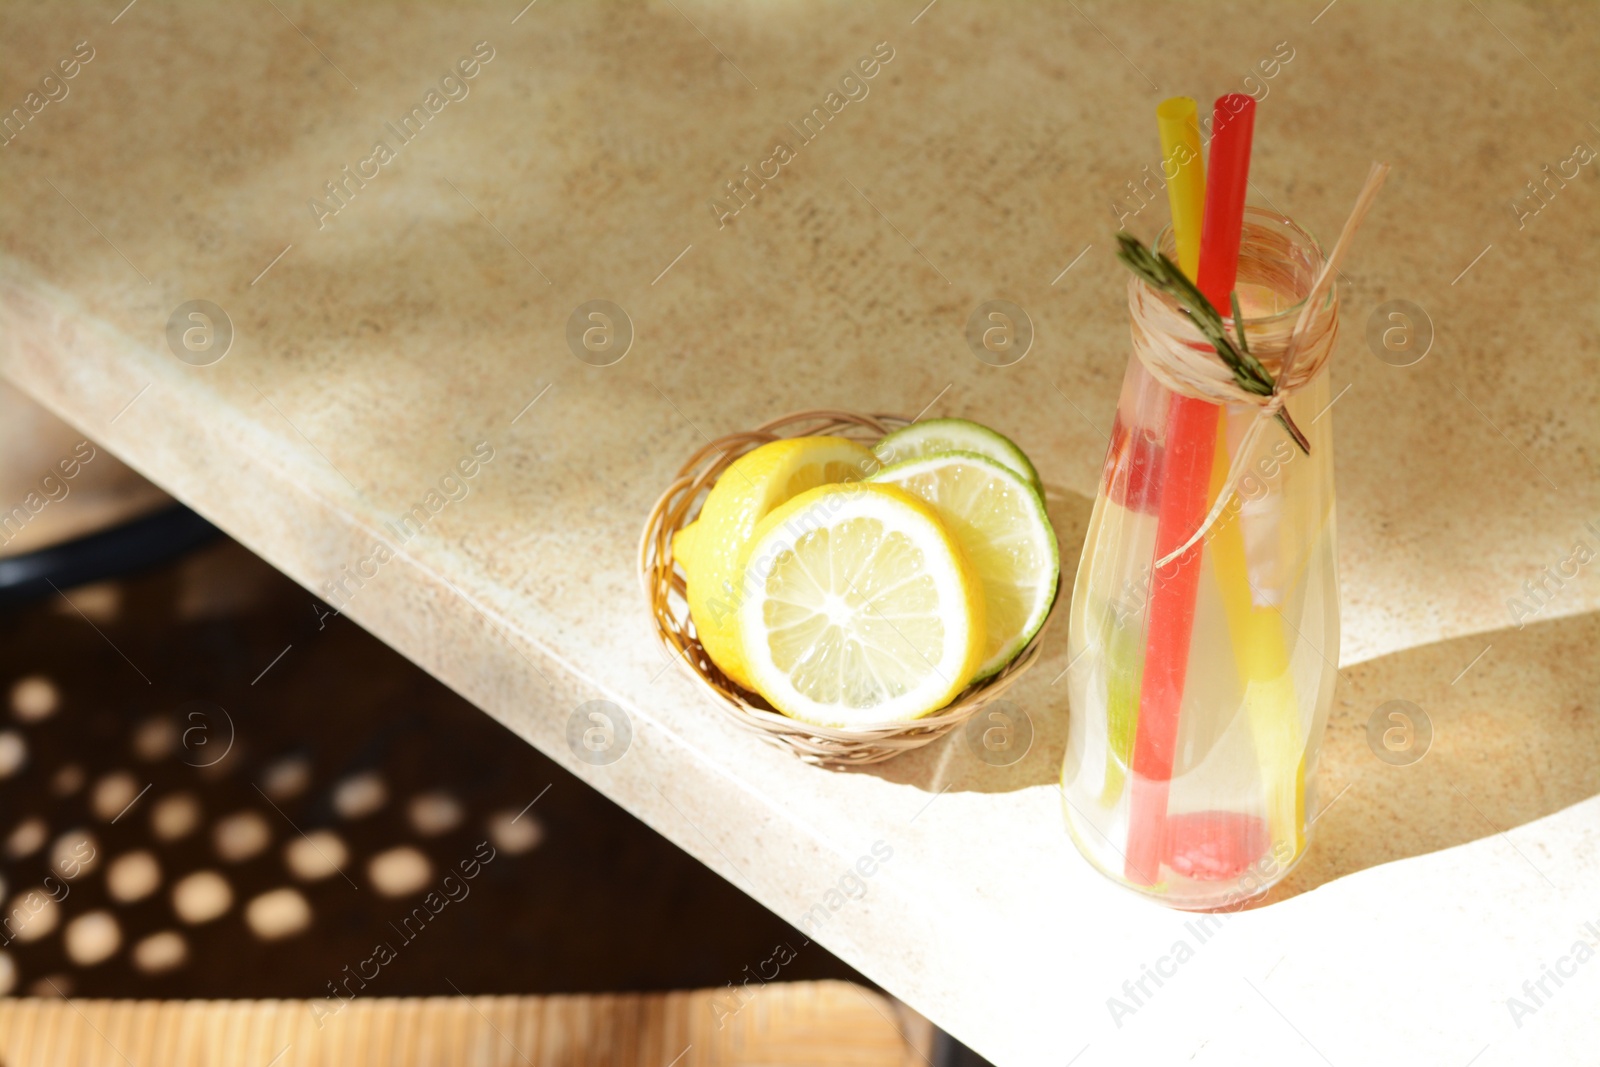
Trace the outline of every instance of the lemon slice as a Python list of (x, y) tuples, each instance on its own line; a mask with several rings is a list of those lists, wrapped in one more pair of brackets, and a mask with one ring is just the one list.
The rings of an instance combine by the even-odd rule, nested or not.
[(873, 475), (871, 482), (899, 486), (930, 504), (958, 541), (980, 577), (984, 591), (987, 638), (983, 660), (972, 681), (982, 680), (996, 673), (1018, 655), (1042, 625), (1055, 599), (1059, 569), (1058, 546), (1040, 497), (1018, 472), (976, 453), (954, 452), (896, 464)]
[(946, 418), (917, 422), (884, 437), (874, 447), (874, 452), (883, 464), (892, 465), (937, 454), (960, 451), (975, 453), (995, 461), (1019, 474), (1042, 496), (1043, 487), (1037, 472), (1023, 451), (1008, 438), (980, 424), (959, 418)]
[(740, 607), (738, 621), (746, 664), (758, 690), (782, 713), (819, 726), (850, 726), (917, 719), (946, 706), (965, 686), (984, 655), (983, 590), (963, 552), (927, 503), (890, 485), (850, 484), (825, 486), (806, 492), (770, 514), (755, 533), (745, 577), (751, 592)]
[(753, 688), (738, 641), (735, 615), (747, 591), (741, 587), (745, 557), (757, 524), (775, 508), (804, 492), (824, 484), (861, 480), (879, 467), (868, 448), (840, 437), (817, 436), (786, 439), (768, 443), (740, 457), (723, 472), (708, 495), (697, 520), (678, 532), (673, 539), (673, 555), (684, 567), (688, 605), (700, 642), (713, 662), (733, 681), (748, 689)]

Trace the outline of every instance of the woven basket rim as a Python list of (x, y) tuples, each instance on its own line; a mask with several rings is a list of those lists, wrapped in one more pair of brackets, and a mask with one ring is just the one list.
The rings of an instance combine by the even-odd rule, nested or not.
[(770, 441), (798, 436), (835, 435), (869, 444), (914, 420), (895, 414), (863, 414), (837, 409), (809, 409), (780, 416), (751, 429), (709, 440), (680, 465), (675, 476), (649, 511), (640, 539), (637, 560), (640, 584), (651, 613), (655, 635), (678, 665), (712, 703), (745, 729), (813, 764), (836, 768), (873, 764), (930, 743), (956, 729), (1011, 686), (1040, 656), (1043, 638), (1059, 606), (1060, 586), (1044, 623), (1017, 656), (997, 674), (963, 689), (945, 708), (915, 720), (842, 727), (817, 726), (780, 714), (758, 695), (738, 686), (712, 663), (697, 638), (686, 602), (684, 577), (672, 555), (672, 535), (697, 517), (705, 495), (724, 470), (742, 455)]

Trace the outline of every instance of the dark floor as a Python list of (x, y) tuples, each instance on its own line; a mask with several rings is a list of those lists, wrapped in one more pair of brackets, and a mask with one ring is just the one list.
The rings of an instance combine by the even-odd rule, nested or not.
[[(0, 618), (0, 992), (118, 997), (311, 997), (364, 972), (367, 995), (578, 992), (722, 986), (771, 955), (775, 945), (805, 941), (792, 928), (347, 620), (331, 618), (320, 631), (311, 596), (236, 545), (223, 541), (134, 579), (72, 588)], [(861, 976), (813, 943), (785, 968), (786, 980)]]

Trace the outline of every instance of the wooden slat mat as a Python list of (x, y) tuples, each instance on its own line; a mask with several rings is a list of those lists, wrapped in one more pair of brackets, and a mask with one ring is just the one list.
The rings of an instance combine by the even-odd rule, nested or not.
[(324, 1002), (296, 1000), (214, 1001), (149, 1001), (0, 999), (0, 1063), (7, 1067), (404, 1067), (757, 1067), (814, 1067), (899, 1067), (924, 1061), (930, 1035), (927, 1023), (883, 996), (846, 982), (770, 984), (740, 996), (728, 989), (654, 994), (530, 997), (354, 999), (333, 1015)]

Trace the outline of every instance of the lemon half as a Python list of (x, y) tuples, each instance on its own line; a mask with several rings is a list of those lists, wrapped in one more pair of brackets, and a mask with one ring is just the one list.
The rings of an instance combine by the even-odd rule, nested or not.
[(673, 541), (673, 556), (683, 564), (688, 605), (700, 642), (713, 662), (732, 680), (747, 689), (755, 688), (744, 664), (734, 616), (748, 591), (742, 587), (745, 558), (757, 525), (777, 507), (808, 490), (824, 484), (861, 480), (877, 469), (877, 461), (866, 447), (841, 437), (815, 436), (773, 441), (742, 456), (723, 472), (709, 494), (696, 521), (678, 532)]

